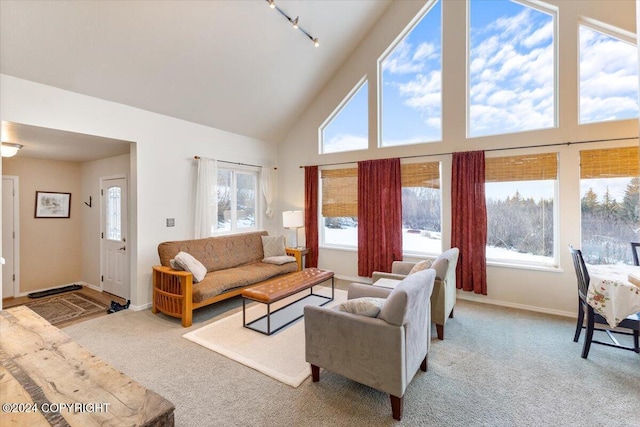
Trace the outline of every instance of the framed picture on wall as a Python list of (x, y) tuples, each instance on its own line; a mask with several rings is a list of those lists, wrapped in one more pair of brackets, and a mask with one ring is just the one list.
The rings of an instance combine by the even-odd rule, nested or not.
[(70, 218), (70, 211), (71, 193), (36, 191), (35, 214), (35, 218)]

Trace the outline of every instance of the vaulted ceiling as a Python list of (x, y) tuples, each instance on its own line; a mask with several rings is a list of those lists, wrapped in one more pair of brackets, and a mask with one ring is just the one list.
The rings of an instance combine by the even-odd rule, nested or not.
[(1, 0), (0, 5), (0, 73), (120, 103), (266, 141), (278, 142), (388, 7), (392, 0), (276, 0), (276, 5), (293, 18), (299, 16), (299, 25), (321, 43), (317, 49), (310, 40), (263, 0), (189, 1), (23, 1)]

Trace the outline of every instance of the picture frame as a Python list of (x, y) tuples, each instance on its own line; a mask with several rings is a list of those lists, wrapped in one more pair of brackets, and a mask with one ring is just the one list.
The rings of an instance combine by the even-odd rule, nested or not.
[(35, 209), (34, 218), (70, 218), (71, 193), (56, 192), (40, 191), (36, 191)]

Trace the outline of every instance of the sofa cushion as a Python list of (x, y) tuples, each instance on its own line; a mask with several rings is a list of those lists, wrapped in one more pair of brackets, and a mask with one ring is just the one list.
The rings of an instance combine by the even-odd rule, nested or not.
[(227, 269), (209, 272), (203, 281), (193, 285), (193, 302), (198, 303), (233, 289), (258, 283), (276, 276), (297, 271), (297, 263), (286, 263), (282, 265), (278, 265), (265, 263), (260, 260), (249, 264)]
[(296, 258), (292, 256), (284, 255), (282, 256), (273, 256), (265, 258), (261, 261), (272, 264), (280, 265), (291, 262), (296, 262)]
[(269, 258), (279, 256), (286, 256), (285, 243), (284, 236), (262, 236), (262, 242), (264, 258)]
[(193, 277), (193, 281), (197, 283), (201, 281), (206, 277), (207, 271), (204, 265), (190, 254), (180, 251), (174, 259), (175, 264), (179, 266), (182, 270), (187, 271), (192, 273)]
[(424, 261), (420, 261), (414, 265), (411, 269), (408, 274), (413, 274), (419, 271), (421, 271), (431, 267), (432, 265), (432, 260), (422, 260)]
[(161, 265), (170, 267), (170, 259), (175, 258), (176, 254), (182, 251), (189, 253), (201, 262), (209, 272), (238, 266), (262, 260), (264, 257), (261, 236), (268, 235), (266, 231), (252, 232), (190, 240), (162, 242), (157, 246)]
[(339, 311), (344, 311), (349, 313), (371, 317), (377, 317), (385, 301), (385, 298), (364, 297), (347, 300), (338, 306)]

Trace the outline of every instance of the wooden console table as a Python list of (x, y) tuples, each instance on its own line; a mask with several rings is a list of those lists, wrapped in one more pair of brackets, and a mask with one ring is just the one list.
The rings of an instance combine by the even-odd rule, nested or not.
[(144, 387), (85, 349), (60, 330), (26, 307), (21, 306), (0, 311), (0, 402), (2, 406), (0, 413), (0, 425), (59, 426), (92, 426), (117, 425), (162, 427), (174, 425), (174, 405), (156, 393)]

